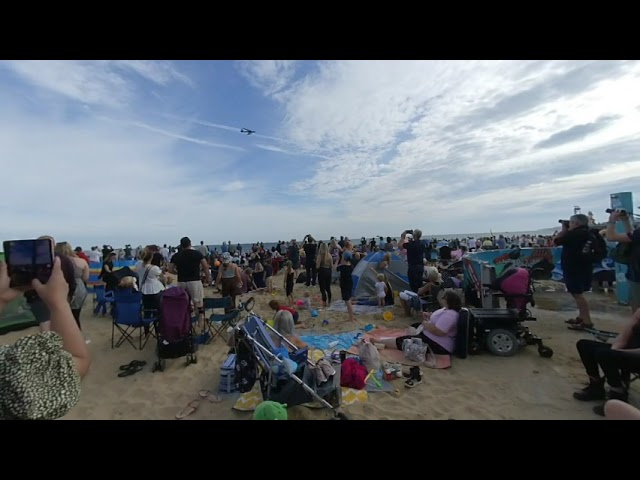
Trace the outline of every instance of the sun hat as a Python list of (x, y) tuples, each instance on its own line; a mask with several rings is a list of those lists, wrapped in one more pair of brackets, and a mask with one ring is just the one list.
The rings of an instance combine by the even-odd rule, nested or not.
[(288, 416), (286, 406), (286, 404), (281, 404), (277, 402), (271, 401), (264, 401), (257, 406), (254, 412), (253, 419), (256, 420), (287, 420)]
[(229, 264), (231, 261), (231, 255), (227, 252), (225, 252), (222, 256), (222, 263), (225, 264)]

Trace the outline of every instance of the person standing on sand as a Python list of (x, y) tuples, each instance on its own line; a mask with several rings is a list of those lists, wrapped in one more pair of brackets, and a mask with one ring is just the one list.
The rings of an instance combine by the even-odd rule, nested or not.
[(562, 230), (554, 239), (555, 245), (562, 246), (561, 263), (565, 284), (568, 292), (574, 299), (580, 315), (574, 319), (570, 319), (566, 321), (571, 330), (582, 330), (586, 328), (593, 328), (589, 305), (583, 293), (591, 291), (593, 263), (590, 253), (583, 252), (590, 238), (590, 231), (588, 227), (588, 217), (582, 214), (572, 215), (569, 222), (563, 222)]
[(318, 282), (322, 298), (323, 308), (325, 308), (330, 305), (332, 296), (331, 291), (331, 285), (333, 261), (326, 243), (321, 241), (319, 244), (316, 262)]
[(340, 262), (337, 268), (340, 276), (340, 281), (341, 297), (345, 302), (349, 316), (349, 320), (354, 322), (356, 321), (354, 315), (351, 301), (353, 290), (353, 278), (352, 280), (353, 267), (350, 261), (352, 255), (350, 251), (345, 251), (342, 256)]
[[(615, 211), (610, 214), (605, 236), (607, 241), (630, 244), (630, 252), (631, 252), (629, 264), (625, 276), (629, 285), (630, 297), (629, 302), (633, 314), (640, 306), (640, 228), (634, 230), (631, 224), (630, 217), (626, 214), (623, 215), (620, 211)], [(623, 223), (625, 233), (617, 233), (614, 228), (619, 220)]]
[(316, 285), (317, 272), (316, 263), (316, 255), (318, 246), (315, 240), (311, 235), (307, 235), (303, 240), (304, 244), (303, 248), (305, 253), (306, 284), (307, 287)]

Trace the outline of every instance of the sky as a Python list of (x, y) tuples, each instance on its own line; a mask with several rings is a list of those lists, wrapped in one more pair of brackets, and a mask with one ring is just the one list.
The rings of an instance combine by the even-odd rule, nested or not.
[[(553, 227), (577, 205), (604, 221), (610, 193), (631, 191), (640, 199), (640, 61), (625, 61), (104, 61), (97, 61), (0, 61), (0, 170), (1, 240), (32, 238), (47, 234), (75, 245), (176, 244), (183, 235), (210, 244), (300, 239), (307, 234), (326, 239), (332, 236), (398, 236), (406, 229), (421, 228), (427, 235), (532, 230)], [(255, 130), (256, 134), (244, 135), (240, 128)]]

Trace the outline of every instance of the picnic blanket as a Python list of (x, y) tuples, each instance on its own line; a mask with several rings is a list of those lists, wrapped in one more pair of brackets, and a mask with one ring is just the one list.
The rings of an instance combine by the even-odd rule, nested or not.
[[(404, 329), (393, 328), (381, 328), (372, 331), (363, 335), (364, 339), (374, 343), (378, 343), (390, 339), (394, 339), (405, 335)], [(398, 363), (409, 366), (421, 365), (408, 359), (406, 359), (402, 351), (392, 348), (386, 348), (379, 351), (380, 358), (382, 362)], [(451, 367), (451, 355), (437, 355), (429, 354), (433, 356), (434, 364), (428, 364), (426, 363), (422, 365), (438, 369), (445, 369)], [(358, 355), (358, 351), (357, 346), (353, 346), (347, 351), (352, 354)]]

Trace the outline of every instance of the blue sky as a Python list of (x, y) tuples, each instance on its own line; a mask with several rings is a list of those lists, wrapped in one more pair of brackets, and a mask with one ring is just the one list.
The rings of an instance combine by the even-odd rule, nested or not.
[[(577, 205), (603, 219), (610, 192), (640, 190), (640, 61), (123, 61), (0, 61), (0, 163), (3, 181), (0, 204), (4, 206), (0, 234), (1, 239), (28, 238), (48, 234), (76, 245), (176, 243), (183, 234), (208, 243), (268, 241), (304, 237), (395, 235), (410, 227), (434, 234), (528, 230), (553, 226)], [(240, 134), (242, 126), (257, 131), (253, 136)]]

